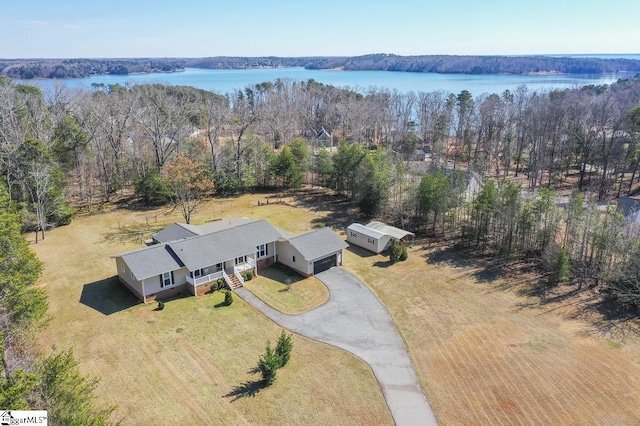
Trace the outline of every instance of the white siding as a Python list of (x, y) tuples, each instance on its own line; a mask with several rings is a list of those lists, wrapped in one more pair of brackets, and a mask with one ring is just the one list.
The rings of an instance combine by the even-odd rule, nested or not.
[(390, 240), (390, 236), (386, 235), (380, 236), (382, 237), (369, 236), (361, 232), (347, 228), (347, 242), (362, 247), (375, 253), (379, 253), (385, 250)]
[(277, 243), (277, 261), (297, 271), (306, 276), (313, 274), (313, 263), (306, 261), (300, 252), (287, 241)]
[(187, 268), (182, 268), (173, 272), (174, 277), (172, 286), (161, 287), (160, 275), (156, 276), (145, 279), (145, 288), (146, 296), (148, 296), (186, 283), (186, 276), (188, 272)]
[(139, 297), (144, 297), (142, 282), (137, 280), (132, 276), (131, 271), (127, 264), (126, 264), (122, 258), (116, 258), (116, 264), (119, 278), (123, 282), (136, 292)]

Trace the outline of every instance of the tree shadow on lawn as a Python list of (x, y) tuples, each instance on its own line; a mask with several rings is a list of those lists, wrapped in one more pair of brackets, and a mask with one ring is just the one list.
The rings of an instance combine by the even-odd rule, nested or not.
[(121, 284), (117, 276), (113, 276), (109, 278), (90, 283), (84, 285), (82, 291), (79, 302), (105, 315), (110, 315), (127, 309), (139, 304), (140, 302), (133, 294)]
[(253, 397), (266, 387), (265, 383), (261, 379), (256, 381), (248, 381), (234, 387), (232, 391), (223, 396), (227, 398), (232, 398), (230, 402), (234, 402), (241, 398)]
[[(234, 387), (232, 391), (223, 396), (226, 398), (232, 398), (231, 402), (234, 402), (241, 398), (253, 397), (257, 394), (263, 389), (267, 387), (265, 382), (262, 380), (257, 380), (253, 381), (248, 381)], [(259, 373), (258, 367), (254, 367), (247, 373), (254, 375)]]
[(480, 283), (492, 282), (504, 275), (508, 264), (502, 259), (482, 254), (472, 255), (459, 248), (452, 245), (441, 245), (433, 249), (426, 246), (421, 247), (426, 252), (421, 256), (426, 259), (428, 263), (434, 265), (443, 264), (459, 268), (465, 268), (469, 270), (469, 275), (474, 277)]
[(623, 341), (629, 336), (636, 336), (640, 334), (640, 324), (638, 312), (631, 309), (626, 309), (620, 306), (613, 300), (603, 297), (603, 295), (587, 290), (589, 294), (585, 299), (584, 295), (580, 301), (580, 308), (575, 310), (566, 316), (572, 319), (582, 319), (587, 321), (591, 326), (582, 332), (585, 335), (595, 335), (618, 341)]

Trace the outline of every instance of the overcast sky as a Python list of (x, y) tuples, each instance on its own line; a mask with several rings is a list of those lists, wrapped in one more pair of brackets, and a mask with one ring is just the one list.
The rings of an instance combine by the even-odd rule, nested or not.
[(438, 54), (487, 55), (594, 53), (640, 53), (640, 0), (620, 0), (616, 2), (601, 0), (423, 0), (369, 1), (361, 0), (213, 0), (141, 1), (137, 0), (81, 1), (71, 0), (1, 0), (0, 7), (0, 58), (161, 57), (246, 56), (348, 56), (372, 53), (392, 53), (404, 55)]

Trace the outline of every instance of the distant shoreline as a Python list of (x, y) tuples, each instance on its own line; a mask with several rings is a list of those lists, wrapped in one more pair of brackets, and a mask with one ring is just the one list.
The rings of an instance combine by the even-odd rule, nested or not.
[(469, 56), (442, 55), (404, 56), (386, 54), (373, 54), (353, 57), (218, 57), (196, 58), (141, 58), (117, 59), (0, 59), (0, 74), (16, 79), (25, 80), (44, 78), (84, 78), (93, 75), (137, 75), (142, 74), (184, 72), (185, 68), (210, 69), (269, 69), (301, 67), (310, 70), (343, 71), (386, 71), (416, 73), (458, 74), (477, 75), (549, 75), (580, 74), (599, 75), (624, 72), (640, 73), (640, 55), (632, 54), (615, 58), (600, 58), (593, 56)]

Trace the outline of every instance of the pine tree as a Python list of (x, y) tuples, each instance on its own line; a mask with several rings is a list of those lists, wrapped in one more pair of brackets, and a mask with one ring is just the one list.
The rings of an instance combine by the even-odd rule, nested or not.
[(570, 264), (570, 260), (566, 250), (563, 248), (561, 248), (558, 253), (553, 265), (553, 274), (554, 284), (570, 281), (571, 277)]
[(287, 335), (283, 329), (282, 332), (277, 342), (275, 350), (275, 354), (279, 357), (280, 361), (280, 367), (284, 367), (290, 360), (290, 356), (293, 346), (291, 339), (291, 334)]
[(268, 340), (266, 347), (265, 352), (259, 359), (258, 364), (258, 369), (267, 387), (272, 385), (276, 378), (276, 374), (277, 370), (280, 366), (281, 360), (280, 358), (271, 347)]

